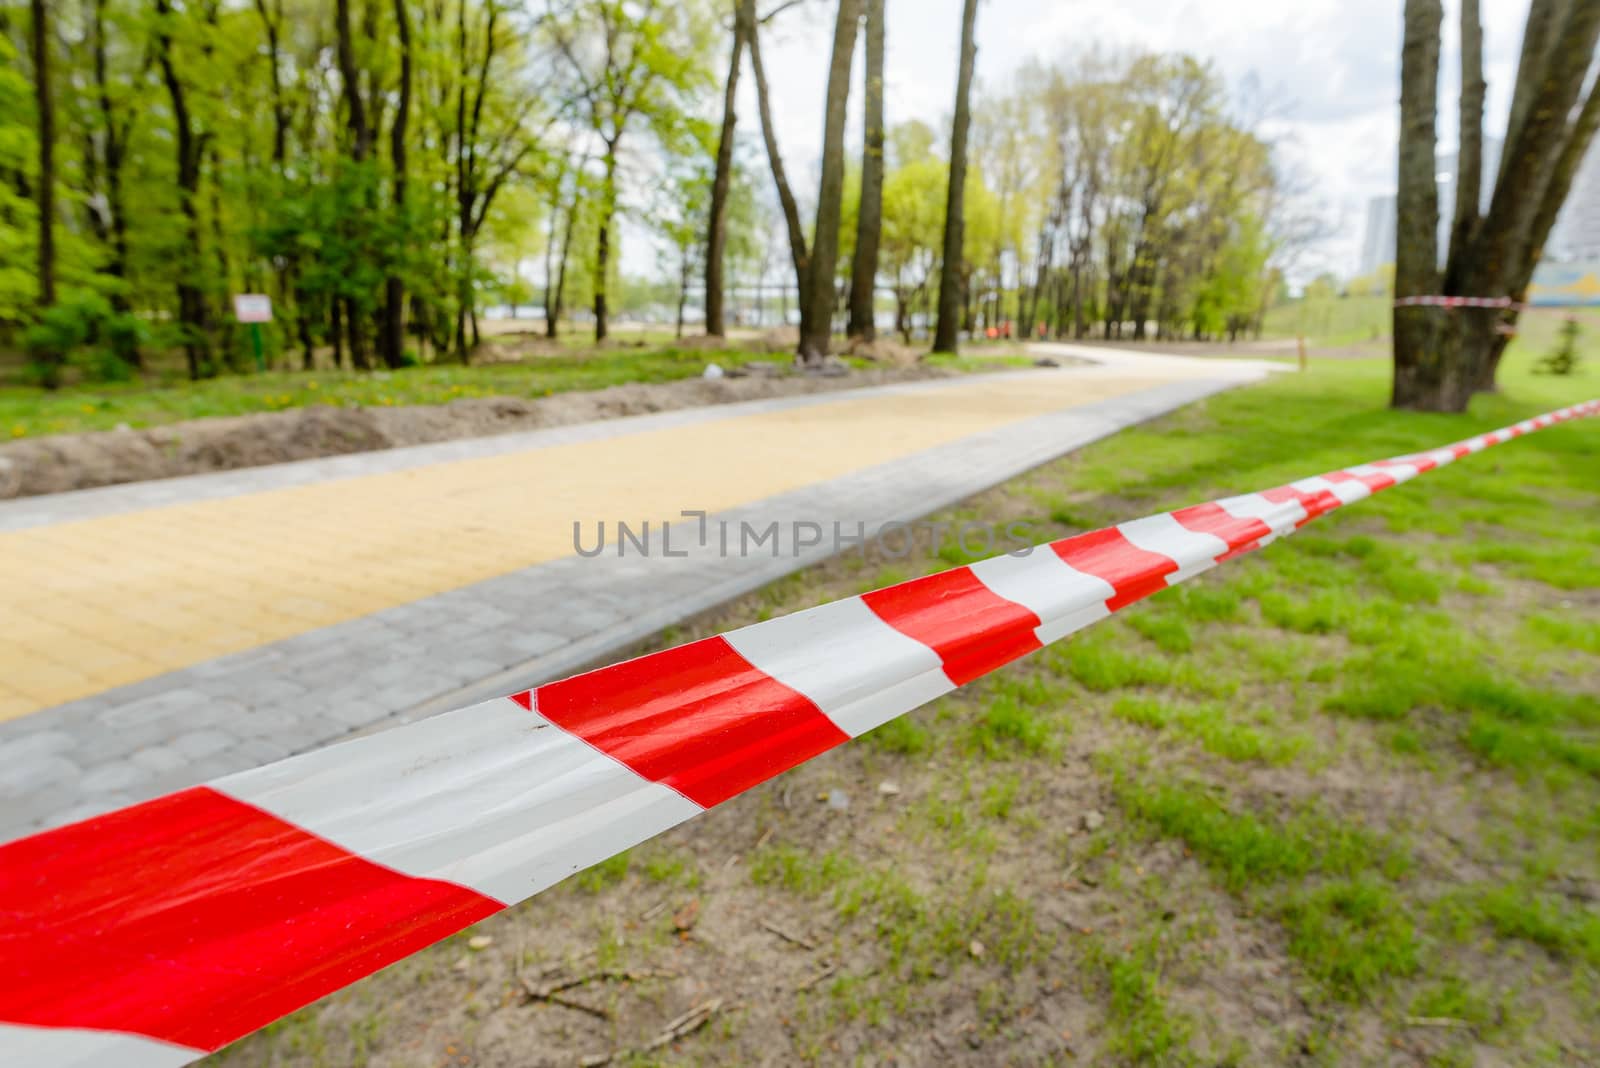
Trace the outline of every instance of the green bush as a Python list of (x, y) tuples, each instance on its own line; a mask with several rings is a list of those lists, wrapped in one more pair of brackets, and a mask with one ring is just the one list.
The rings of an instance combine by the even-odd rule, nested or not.
[(40, 387), (53, 390), (61, 385), (65, 368), (70, 364), (78, 368), (84, 378), (91, 381), (125, 381), (132, 378), (141, 347), (148, 340), (145, 323), (132, 314), (116, 311), (103, 296), (93, 293), (77, 293), (44, 311), (38, 321), (24, 332), (22, 342), (28, 357), (27, 376)]
[(1580, 332), (1580, 325), (1576, 316), (1569, 315), (1561, 326), (1557, 348), (1540, 361), (1537, 369), (1539, 373), (1566, 376), (1574, 375), (1579, 363), (1577, 344)]

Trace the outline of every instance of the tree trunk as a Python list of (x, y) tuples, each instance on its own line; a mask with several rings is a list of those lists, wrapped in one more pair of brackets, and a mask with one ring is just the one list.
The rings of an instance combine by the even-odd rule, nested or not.
[(55, 211), (54, 118), (49, 59), (49, 26), (45, 0), (31, 0), (31, 40), (35, 79), (35, 95), (38, 129), (38, 238), (37, 257), (39, 306), (46, 309), (56, 302), (54, 223)]
[(273, 150), (273, 162), (280, 174), (286, 161), (286, 149), (289, 124), (289, 110), (286, 104), (281, 83), (280, 56), (280, 36), (282, 19), (281, 0), (276, 7), (276, 15), (267, 7), (267, 0), (256, 0), (256, 7), (263, 23), (267, 41), (274, 125)]
[(885, 0), (865, 0), (865, 104), (862, 173), (855, 248), (852, 266), (848, 335), (871, 341), (875, 338), (874, 303), (882, 220), (882, 192), (884, 177), (884, 124)]
[(960, 268), (964, 252), (964, 189), (967, 166), (967, 144), (970, 121), (970, 92), (976, 53), (975, 28), (978, 0), (964, 0), (960, 58), (952, 135), (937, 322), (933, 351), (954, 354), (958, 348), (958, 321), (961, 310)]
[(798, 356), (807, 364), (819, 363), (827, 354), (832, 331), (832, 313), (835, 300), (835, 278), (844, 175), (843, 142), (850, 78), (862, 0), (840, 0), (827, 86), (821, 174), (810, 262), (801, 296), (805, 308), (806, 325), (800, 337)]
[[(407, 140), (412, 87), (412, 52), (407, 0), (392, 0), (400, 48), (400, 80), (397, 110), (391, 131), (392, 205), (400, 233), (406, 232), (407, 164)], [(385, 313), (382, 343), (382, 359), (389, 368), (398, 368), (403, 362), (405, 284), (392, 264), (385, 282)]]
[(715, 174), (711, 192), (705, 268), (705, 333), (714, 336), (725, 336), (724, 309), (724, 256), (725, 252), (727, 204), (731, 186), (733, 153), (737, 118), (736, 95), (744, 47), (744, 21), (736, 13), (730, 64), (725, 84), (724, 111), (717, 153)]
[(560, 195), (558, 182), (556, 195), (550, 207), (544, 253), (544, 306), (546, 325), (546, 337), (553, 337), (554, 320), (552, 311), (554, 290), (554, 271), (555, 251), (557, 244), (557, 227), (560, 220)]
[(685, 319), (685, 311), (691, 274), (691, 260), (688, 254), (681, 255), (680, 266), (679, 288), (676, 306), (676, 330), (675, 337), (681, 339), (684, 333)]
[[(1485, 84), (1482, 67), (1482, 32), (1478, 0), (1460, 0), (1461, 74), (1459, 125), (1460, 148), (1458, 154), (1455, 200), (1450, 245), (1447, 255), (1452, 269), (1463, 260), (1449, 254), (1465, 249), (1474, 236), (1479, 221), (1483, 162), (1483, 119)], [(1456, 292), (1462, 280), (1450, 277), (1452, 271), (1447, 269), (1445, 292)]]
[(599, 223), (594, 291), (595, 339), (598, 343), (605, 339), (608, 331), (607, 310), (607, 288), (610, 257), (611, 229), (617, 201), (616, 183), (617, 147), (614, 141), (607, 144), (604, 182)]
[(358, 163), (366, 160), (370, 144), (370, 132), (366, 118), (365, 104), (359, 89), (359, 73), (356, 67), (349, 9), (349, 0), (336, 0), (337, 61), (342, 83), (342, 92), (346, 108), (346, 116), (351, 140), (350, 149), (352, 158)]
[(177, 72), (172, 53), (172, 39), (168, 22), (174, 16), (170, 0), (155, 0), (157, 18), (156, 49), (163, 79), (172, 105), (180, 205), (183, 217), (188, 265), (180, 269), (177, 287), (179, 319), (188, 372), (192, 380), (214, 374), (205, 296), (195, 281), (204, 260), (198, 202), (202, 144), (195, 134), (183, 83)]
[(554, 340), (558, 337), (558, 323), (563, 310), (569, 257), (577, 215), (577, 199), (568, 209), (561, 248), (558, 273), (553, 304), (547, 308), (547, 338)]
[[(1437, 83), (1442, 12), (1439, 0), (1406, 0), (1402, 55), (1395, 297), (1436, 294), (1439, 287), (1437, 248), (1438, 207), (1435, 152)], [(1455, 351), (1446, 351), (1443, 326), (1452, 312), (1438, 308), (1397, 306), (1393, 313), (1394, 375), (1392, 404), (1396, 407), (1438, 411), (1462, 411), (1470, 394)]]
[[(123, 178), (129, 123), (118, 123), (116, 111), (111, 101), (106, 48), (106, 0), (95, 0), (93, 11), (93, 62), (97, 102), (103, 127), (103, 162), (106, 182), (111, 251), (108, 272), (122, 283), (111, 295), (111, 303), (118, 312), (130, 310), (126, 287), (128, 256), (127, 222)], [(122, 355), (136, 366), (143, 368), (143, 356), (136, 345)]]
[[(749, 52), (757, 93), (758, 107), (766, 149), (789, 240), (792, 261), (795, 274), (800, 316), (800, 333), (803, 338), (808, 330), (808, 307), (804, 297), (810, 257), (796, 202), (786, 176), (772, 118), (769, 92), (760, 50), (759, 31), (756, 24), (754, 0), (740, 0), (736, 16), (744, 25), (744, 35)], [(783, 325), (787, 325), (787, 287), (779, 287), (784, 300)]]

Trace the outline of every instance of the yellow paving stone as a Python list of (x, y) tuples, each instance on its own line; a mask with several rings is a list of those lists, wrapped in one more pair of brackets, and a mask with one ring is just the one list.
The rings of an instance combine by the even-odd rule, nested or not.
[[(124, 684), (570, 555), (573, 522), (662, 521), (685, 509), (721, 511), (903, 457), (983, 431), (1170, 381), (1175, 375), (1071, 374), (976, 379), (950, 388), (856, 397), (564, 445), (0, 533), (0, 574), (6, 575), (0, 674), (14, 691), (0, 699), (1, 720)], [(82, 661), (78, 670), (39, 657), (42, 648), (70, 662)]]

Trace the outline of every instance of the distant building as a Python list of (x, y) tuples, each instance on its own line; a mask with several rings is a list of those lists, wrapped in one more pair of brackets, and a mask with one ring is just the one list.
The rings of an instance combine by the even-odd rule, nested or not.
[(1600, 260), (1600, 138), (1591, 146), (1575, 178), (1567, 199), (1546, 244), (1544, 261), (1570, 263)]
[(1359, 274), (1372, 275), (1382, 264), (1394, 262), (1395, 256), (1397, 208), (1395, 195), (1372, 197), (1368, 204), (1365, 235)]
[[(1583, 264), (1587, 268), (1573, 277), (1594, 277), (1592, 267), (1600, 258), (1600, 139), (1596, 139), (1583, 161), (1540, 258), (1543, 264)], [(1396, 199), (1393, 194), (1370, 198), (1359, 274), (1366, 275), (1394, 260), (1396, 236)], [(1456, 152), (1438, 157), (1437, 176), (1439, 202), (1438, 248), (1441, 268), (1447, 255), (1456, 199), (1458, 159)], [(1488, 212), (1499, 170), (1503, 142), (1495, 138), (1485, 138), (1482, 182), (1480, 188), (1480, 212)], [(1560, 284), (1551, 289), (1565, 289)]]

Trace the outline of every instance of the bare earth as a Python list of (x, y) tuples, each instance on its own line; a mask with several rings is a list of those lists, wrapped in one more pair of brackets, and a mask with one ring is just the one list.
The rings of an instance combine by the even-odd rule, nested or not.
[(800, 375), (765, 375), (625, 385), (538, 398), (494, 397), (463, 399), (444, 405), (373, 408), (315, 406), (288, 411), (186, 421), (156, 428), (61, 435), (0, 444), (0, 500), (57, 492), (522, 431), (694, 407), (826, 392), (945, 377), (958, 373), (943, 368), (909, 367), (855, 371), (835, 377)]

